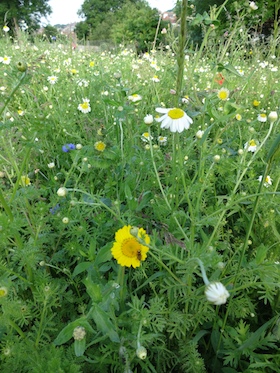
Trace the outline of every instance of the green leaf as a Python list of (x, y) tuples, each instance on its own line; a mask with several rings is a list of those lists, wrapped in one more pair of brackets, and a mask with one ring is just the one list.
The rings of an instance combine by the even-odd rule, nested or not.
[(257, 265), (258, 265), (264, 262), (264, 261), (266, 257), (268, 248), (263, 244), (262, 244), (257, 248), (255, 260)]
[(219, 72), (223, 70), (226, 70), (239, 77), (243, 77), (243, 75), (242, 75), (237, 71), (233, 65), (229, 64), (225, 64), (225, 65), (221, 63), (220, 62), (217, 66), (217, 69)]
[(92, 313), (93, 320), (95, 321), (97, 327), (104, 335), (108, 335), (108, 336), (112, 342), (116, 342), (119, 343), (120, 339), (116, 331), (115, 331), (113, 323), (111, 322), (109, 314), (102, 310), (98, 305), (94, 305)]
[(94, 265), (97, 266), (98, 266), (102, 263), (110, 261), (112, 258), (111, 250), (112, 246), (112, 243), (110, 242), (108, 243), (100, 249), (99, 249), (95, 259), (94, 261)]
[(88, 276), (83, 282), (86, 286), (86, 290), (89, 295), (94, 303), (98, 303), (102, 301), (102, 293), (100, 287), (100, 285), (92, 282), (92, 281)]
[(86, 338), (81, 339), (83, 340), (75, 340), (74, 343), (74, 348), (75, 354), (77, 357), (82, 356), (83, 356), (84, 352), (86, 348)]
[(72, 275), (72, 279), (73, 278), (79, 274), (87, 270), (92, 264), (91, 262), (84, 262), (80, 263), (76, 266)]
[(278, 135), (274, 141), (268, 153), (266, 160), (266, 162), (270, 161), (278, 151), (279, 149), (280, 151), (280, 134), (278, 134)]
[(244, 351), (243, 350), (248, 348), (250, 349), (255, 348), (252, 346), (256, 346), (256, 345), (259, 341), (264, 331), (269, 328), (271, 324), (275, 321), (275, 317), (273, 318), (264, 324), (251, 335), (242, 345), (238, 347), (238, 350)]

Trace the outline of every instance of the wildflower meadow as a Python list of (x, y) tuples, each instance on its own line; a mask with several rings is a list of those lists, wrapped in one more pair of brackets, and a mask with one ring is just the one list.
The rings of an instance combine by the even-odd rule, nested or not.
[(216, 33), (214, 20), (207, 27), (200, 47), (184, 47), (189, 30), (182, 26), (177, 36), (171, 29), (166, 30), (166, 43), (140, 54), (130, 45), (117, 45), (111, 49), (72, 48), (71, 43), (49, 43), (35, 36), (31, 41), (20, 29), (12, 38), (6, 25), (1, 26), (0, 47), (0, 251), (0, 373), (175, 372), (204, 373), (279, 372), (280, 360), (280, 164), (279, 105), (280, 101), (279, 32), (266, 40), (253, 43), (241, 20), (223, 35)]

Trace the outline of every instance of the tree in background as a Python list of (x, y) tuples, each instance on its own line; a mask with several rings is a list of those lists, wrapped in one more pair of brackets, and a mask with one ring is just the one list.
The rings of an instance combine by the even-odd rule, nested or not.
[[(104, 23), (104, 27), (106, 24), (106, 20), (111, 19), (111, 16), (124, 4), (125, 0), (85, 0), (77, 14), (84, 19), (85, 17), (85, 21), (79, 22), (76, 26), (76, 32), (79, 38), (89, 38), (92, 40), (96, 40), (96, 37), (94, 36), (100, 28), (100, 24)], [(103, 40), (107, 38), (108, 33), (105, 27), (104, 28), (101, 34)]]
[(27, 25), (30, 30), (34, 30), (40, 28), (40, 22), (41, 18), (51, 14), (52, 10), (48, 3), (49, 0), (1, 0), (0, 5), (0, 20), (11, 28), (17, 27), (23, 22)]
[[(159, 15), (157, 9), (151, 9), (146, 0), (111, 0), (107, 1), (103, 0), (85, 0), (79, 12), (80, 16), (85, 18), (85, 20), (77, 24), (75, 30), (79, 39), (94, 41), (109, 41), (117, 43), (133, 43), (137, 47), (138, 51), (143, 51), (149, 49), (154, 39), (159, 19)], [(166, 23), (162, 22), (161, 28), (166, 27)], [(158, 40), (163, 36), (159, 33)]]
[[(138, 53), (148, 51), (146, 50), (152, 49), (152, 45), (154, 40), (159, 20), (159, 14), (157, 10), (152, 8), (144, 1), (139, 1), (133, 5), (128, 1), (126, 1), (122, 8), (116, 12), (116, 22), (112, 25), (111, 34), (114, 42), (127, 44), (128, 43), (134, 43)], [(169, 24), (165, 21), (161, 21), (159, 31)], [(159, 32), (157, 39), (157, 44), (162, 40), (163, 35)]]

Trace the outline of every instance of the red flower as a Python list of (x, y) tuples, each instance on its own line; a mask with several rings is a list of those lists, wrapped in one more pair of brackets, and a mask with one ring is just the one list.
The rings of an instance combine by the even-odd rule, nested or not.
[(216, 82), (220, 85), (222, 85), (224, 83), (225, 79), (221, 73), (219, 73), (216, 77), (215, 82)]

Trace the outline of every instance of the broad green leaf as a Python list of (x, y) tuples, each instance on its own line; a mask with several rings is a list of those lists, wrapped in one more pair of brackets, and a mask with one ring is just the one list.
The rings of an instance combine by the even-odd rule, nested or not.
[(100, 285), (92, 282), (92, 281), (88, 276), (83, 282), (86, 286), (86, 290), (89, 295), (94, 303), (98, 303), (102, 301), (102, 293), (100, 287)]
[(94, 265), (97, 266), (98, 266), (102, 263), (110, 261), (112, 258), (111, 249), (113, 245), (110, 241), (109, 243), (108, 243), (100, 249), (99, 249), (95, 259), (94, 261)]
[(92, 312), (92, 316), (95, 322), (97, 327), (103, 334), (108, 335), (108, 336), (112, 342), (116, 342), (119, 343), (120, 339), (117, 333), (114, 328), (114, 326), (110, 319), (109, 314), (102, 310), (98, 305), (94, 305)]
[(80, 263), (76, 266), (72, 275), (72, 279), (73, 278), (79, 274), (87, 270), (92, 264), (91, 262), (84, 262)]
[(75, 354), (77, 357), (82, 356), (83, 356), (84, 352), (86, 348), (86, 338), (81, 339), (83, 340), (75, 340), (74, 343), (74, 348)]

